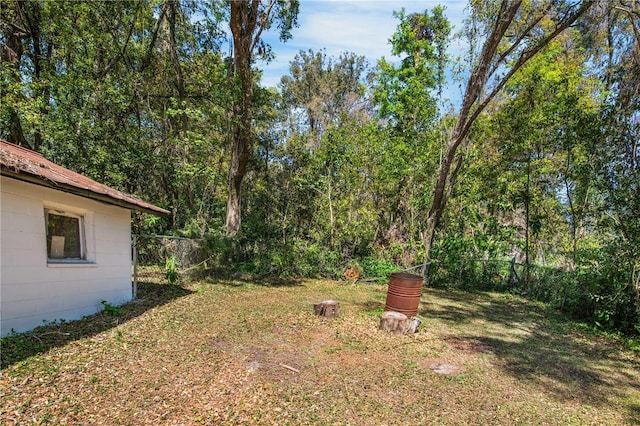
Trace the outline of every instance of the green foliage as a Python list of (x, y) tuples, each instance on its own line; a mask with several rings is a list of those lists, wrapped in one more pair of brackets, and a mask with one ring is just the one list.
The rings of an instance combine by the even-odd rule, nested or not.
[(391, 120), (391, 124), (399, 131), (411, 132), (424, 130), (435, 117), (437, 112), (435, 92), (440, 94), (444, 80), (444, 71), (447, 61), (446, 53), (451, 27), (443, 13), (444, 9), (438, 5), (431, 12), (417, 13), (406, 16), (404, 9), (394, 14), (400, 21), (395, 32), (390, 40), (393, 55), (401, 56), (401, 64), (396, 66), (381, 58), (378, 64), (377, 83), (374, 90), (374, 97), (380, 108), (380, 115)]
[(505, 291), (545, 303), (577, 319), (589, 322), (600, 329), (609, 331), (616, 330), (629, 334), (637, 334), (640, 321), (640, 312), (637, 293), (630, 281), (630, 271), (622, 264), (612, 266), (615, 270), (599, 267), (595, 264), (582, 267), (574, 272), (555, 267), (516, 264), (508, 260), (491, 259), (487, 260), (475, 260), (461, 257), (454, 260), (449, 256), (443, 261), (434, 263), (431, 267), (429, 277), (429, 284), (434, 286), (459, 288), (468, 290)]
[(380, 281), (387, 281), (391, 273), (395, 272), (401, 269), (388, 258), (379, 258), (371, 256), (367, 256), (362, 259), (363, 277), (370, 278), (376, 278)]
[(103, 311), (106, 315), (111, 316), (118, 316), (122, 314), (123, 312), (122, 308), (112, 305), (103, 299), (100, 303), (103, 305)]
[[(219, 52), (209, 50), (221, 34), (202, 30), (217, 27), (217, 4), (176, 3), (79, 1), (74, 3), (56, 2), (7, 2), (2, 15), (2, 20), (14, 18), (11, 25), (3, 25), (3, 34), (12, 40), (9, 47), (16, 53), (10, 67), (3, 67), (3, 81), (7, 81), (12, 90), (3, 92), (0, 105), (1, 137), (29, 146), (60, 164), (121, 190), (141, 196), (163, 206), (176, 209), (182, 212), (160, 227), (180, 227), (192, 216), (208, 217), (213, 214), (218, 193), (205, 194), (218, 186), (215, 179), (225, 179), (221, 165), (224, 146), (225, 110), (229, 93), (219, 88), (234, 89), (225, 83), (227, 70)], [(15, 38), (12, 32), (23, 27), (29, 35)], [(134, 225), (143, 229), (155, 228), (140, 221)], [(199, 25), (193, 25), (190, 16), (200, 15)]]
[(180, 277), (178, 270), (179, 265), (176, 257), (172, 255), (172, 256), (165, 258), (165, 276), (170, 284), (176, 284)]
[[(233, 239), (224, 232), (233, 130), (243, 129), (233, 107), (242, 92), (221, 28), (228, 25), (230, 2), (137, 2), (133, 1), (23, 2), (7, 0), (2, 11), (3, 60), (0, 111), (0, 137), (30, 147), (62, 165), (173, 211), (167, 219), (134, 213), (133, 226), (136, 234), (166, 234), (205, 239), (203, 274), (308, 277), (341, 278), (346, 266), (360, 266), (364, 277), (386, 279), (391, 272), (423, 263), (426, 220), (432, 202), (436, 177), (458, 116), (440, 113), (451, 28), (441, 7), (415, 14), (395, 13), (399, 24), (389, 40), (398, 64), (381, 58), (372, 70), (364, 58), (348, 51), (335, 58), (322, 51), (299, 51), (279, 91), (259, 87), (258, 72), (251, 71), (251, 134), (241, 201), (243, 229)], [(638, 333), (638, 265), (640, 257), (640, 201), (638, 155), (638, 80), (633, 16), (610, 2), (557, 37), (515, 74), (474, 123), (457, 153), (463, 158), (431, 251), (430, 284), (512, 292), (548, 303), (601, 329)], [(478, 59), (480, 32), (494, 23), (500, 2), (473, 2), (466, 31), (471, 65)], [(290, 38), (297, 21), (299, 3), (277, 0), (264, 29), (279, 29), (282, 40)], [(178, 282), (178, 258), (156, 253), (158, 246), (140, 246), (141, 260), (155, 256), (170, 283)], [(512, 29), (527, 27), (547, 2), (522, 4)], [(510, 58), (525, 46), (509, 51), (515, 37), (502, 38), (497, 52)], [(271, 47), (259, 42), (255, 58), (273, 59)], [(555, 16), (547, 15), (535, 29), (546, 32)], [(599, 25), (599, 10), (607, 14), (607, 25)], [(571, 2), (558, 6), (560, 12), (573, 7)]]
[(300, 50), (291, 63), (290, 70), (290, 75), (285, 75), (281, 79), (283, 106), (290, 110), (299, 109), (305, 112), (292, 123), (300, 130), (320, 135), (325, 131), (340, 124), (348, 115), (352, 115), (355, 107), (364, 93), (364, 85), (362, 81), (367, 65), (364, 57), (347, 52), (343, 53), (337, 58), (328, 57), (324, 51), (313, 52), (310, 48), (307, 52)]
[[(629, 338), (627, 342), (627, 348), (637, 353), (640, 353), (640, 338)], [(636, 331), (639, 335), (640, 333), (640, 327), (636, 327)]]
[(1, 368), (4, 369), (9, 366), (10, 366), (13, 360), (23, 360), (34, 354), (45, 352), (50, 347), (47, 341), (42, 339), (36, 338), (32, 334), (12, 332), (9, 336), (4, 337), (0, 339), (0, 351), (3, 355), (0, 360)]

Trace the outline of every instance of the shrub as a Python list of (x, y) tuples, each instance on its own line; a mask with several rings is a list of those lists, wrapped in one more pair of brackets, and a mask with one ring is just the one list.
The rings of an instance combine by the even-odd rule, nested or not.
[(388, 280), (390, 274), (401, 269), (401, 268), (396, 265), (388, 258), (368, 256), (362, 259), (363, 277), (377, 278), (380, 281)]
[(178, 281), (179, 277), (178, 268), (178, 262), (175, 256), (171, 256), (165, 259), (165, 275), (170, 284), (174, 284)]

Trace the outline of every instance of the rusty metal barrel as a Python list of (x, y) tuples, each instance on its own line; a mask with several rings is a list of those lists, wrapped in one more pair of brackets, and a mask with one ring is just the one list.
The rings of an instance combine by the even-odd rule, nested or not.
[(412, 317), (416, 316), (422, 291), (423, 281), (423, 277), (418, 275), (400, 272), (391, 274), (388, 289), (385, 307), (385, 311), (395, 311), (404, 314), (408, 317)]

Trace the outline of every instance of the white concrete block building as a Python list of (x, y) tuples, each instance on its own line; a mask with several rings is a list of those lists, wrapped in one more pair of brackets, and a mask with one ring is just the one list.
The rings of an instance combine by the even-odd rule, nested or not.
[(57, 320), (74, 320), (103, 310), (102, 300), (112, 305), (120, 305), (132, 299), (131, 260), (131, 209), (161, 216), (170, 212), (132, 196), (113, 189), (52, 163), (33, 151), (0, 140), (0, 327), (2, 336), (30, 330), (44, 323)]

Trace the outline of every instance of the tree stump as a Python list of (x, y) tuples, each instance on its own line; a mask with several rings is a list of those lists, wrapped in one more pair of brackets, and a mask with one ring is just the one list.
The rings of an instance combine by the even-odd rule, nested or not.
[(401, 313), (393, 311), (385, 311), (381, 316), (379, 329), (387, 331), (397, 335), (404, 334), (414, 334), (421, 322), (417, 317), (412, 317), (410, 318)]
[(325, 317), (330, 318), (334, 318), (339, 316), (340, 312), (340, 306), (338, 301), (332, 300), (326, 300), (314, 304), (314, 314)]

